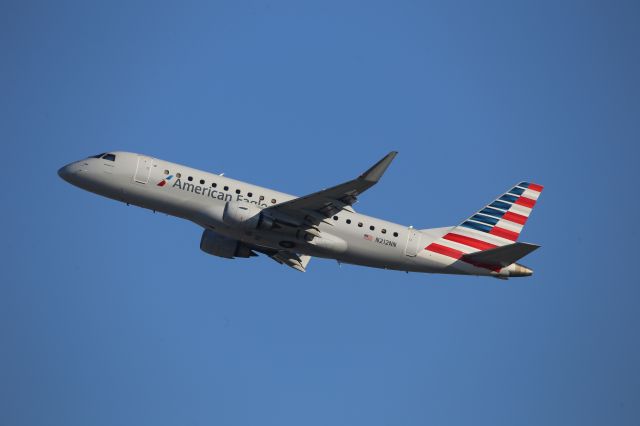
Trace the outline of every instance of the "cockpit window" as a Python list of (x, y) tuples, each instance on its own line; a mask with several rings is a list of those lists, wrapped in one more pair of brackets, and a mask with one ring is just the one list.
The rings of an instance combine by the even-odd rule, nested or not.
[(103, 153), (89, 157), (90, 158), (100, 158), (107, 153)]
[(111, 153), (104, 155), (103, 159), (109, 161), (115, 161), (116, 157), (114, 154), (109, 154)]

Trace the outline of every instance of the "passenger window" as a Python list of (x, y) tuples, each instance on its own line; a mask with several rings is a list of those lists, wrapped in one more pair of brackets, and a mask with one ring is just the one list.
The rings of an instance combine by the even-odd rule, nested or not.
[(375, 230), (375, 226), (371, 225), (373, 226), (370, 226), (370, 230), (372, 231)]
[(241, 192), (241, 190), (240, 189), (236, 189), (235, 193), (238, 194), (242, 193)]
[(261, 195), (260, 197), (259, 195), (259, 199), (260, 201), (264, 200), (265, 197)]
[(214, 188), (217, 187), (217, 183), (213, 182), (212, 182), (211, 186)]
[(201, 179), (200, 182), (201, 185), (205, 184), (205, 180), (203, 179)]
[(276, 204), (276, 199), (272, 199), (271, 202), (272, 204)]
[(393, 235), (394, 237), (398, 237), (398, 233), (396, 232), (394, 232)]
[(109, 161), (115, 161), (116, 157), (114, 154), (107, 154), (105, 155), (104, 155), (103, 159)]
[(181, 173), (177, 172), (179, 173), (176, 173), (176, 178), (180, 179), (181, 177)]
[(361, 222), (359, 222), (358, 225), (358, 227), (363, 227), (363, 223)]
[(193, 177), (192, 176), (188, 176), (188, 181), (192, 181), (193, 179)]
[(164, 174), (167, 175), (169, 174), (169, 170), (164, 170)]
[(248, 192), (247, 195), (248, 197), (252, 197), (252, 193), (250, 192)]
[(351, 224), (351, 220), (350, 219), (346, 219), (346, 223), (349, 224)]
[(228, 191), (229, 187), (228, 186), (224, 186), (224, 191)]
[(337, 221), (339, 218), (337, 215), (332, 217), (334, 218), (333, 219)]
[(382, 228), (384, 229), (381, 229), (381, 233), (384, 234), (386, 234), (387, 230), (386, 232), (386, 229)]

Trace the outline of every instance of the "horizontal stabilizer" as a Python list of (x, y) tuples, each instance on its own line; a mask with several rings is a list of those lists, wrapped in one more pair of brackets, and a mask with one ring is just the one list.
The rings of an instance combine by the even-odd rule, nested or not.
[(476, 265), (487, 266), (503, 267), (511, 265), (540, 247), (540, 246), (533, 244), (518, 242), (512, 244), (506, 245), (491, 249), (463, 255), (460, 260)]

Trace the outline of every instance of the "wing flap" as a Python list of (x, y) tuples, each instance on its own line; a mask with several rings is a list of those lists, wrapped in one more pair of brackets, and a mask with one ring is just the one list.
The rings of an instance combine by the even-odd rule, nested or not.
[(311, 256), (299, 254), (284, 250), (278, 251), (269, 255), (272, 259), (281, 264), (288, 266), (301, 272), (306, 272), (306, 268), (311, 258)]

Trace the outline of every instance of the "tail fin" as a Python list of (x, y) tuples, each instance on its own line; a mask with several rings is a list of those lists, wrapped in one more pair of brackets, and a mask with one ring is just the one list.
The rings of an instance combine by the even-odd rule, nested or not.
[(452, 229), (445, 235), (435, 242), (426, 247), (426, 250), (457, 259), (459, 259), (468, 254), (513, 244), (518, 238), (537, 200), (543, 189), (542, 185), (526, 182), (521, 182), (456, 227)]
[(471, 230), (474, 234), (486, 237), (483, 233), (493, 236), (482, 240), (491, 242), (496, 246), (510, 244), (517, 240), (537, 200), (543, 189), (541, 185), (526, 182), (522, 182), (517, 185), (469, 218), (453, 231), (463, 228)]

